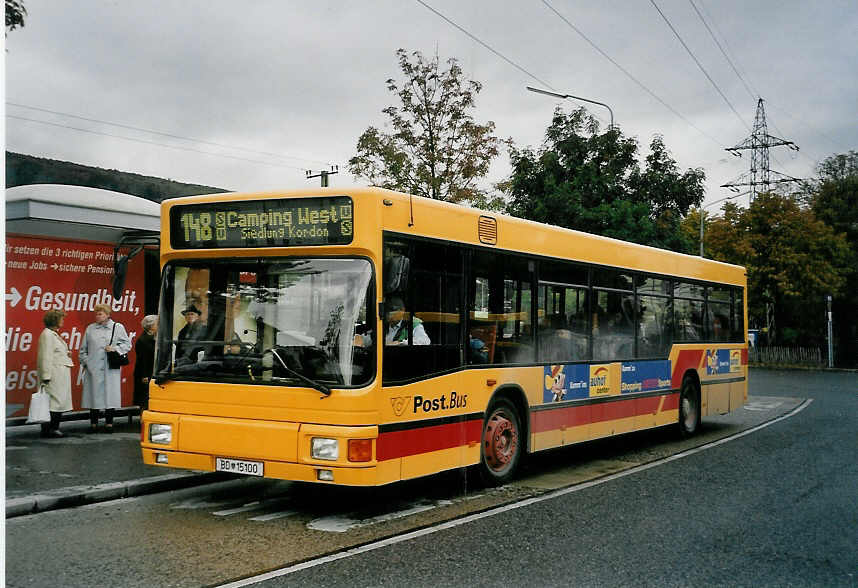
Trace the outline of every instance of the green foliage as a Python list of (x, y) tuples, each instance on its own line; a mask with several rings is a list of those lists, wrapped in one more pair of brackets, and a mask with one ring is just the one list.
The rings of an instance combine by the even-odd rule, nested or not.
[(819, 219), (812, 210), (801, 206), (793, 197), (770, 193), (761, 193), (747, 209), (741, 209), (733, 203), (725, 203), (722, 215), (707, 221), (704, 238), (706, 250), (713, 259), (747, 267), (749, 318), (751, 325), (766, 326), (766, 307), (773, 304), (776, 329), (774, 343), (785, 344), (787, 336), (808, 345), (824, 343), (825, 299), (826, 294), (841, 295), (849, 272), (849, 248), (845, 238)]
[(509, 178), (498, 186), (509, 196), (508, 212), (514, 216), (653, 246), (686, 252), (692, 249), (691, 240), (681, 231), (680, 222), (692, 206), (699, 204), (703, 196), (704, 172), (698, 169), (680, 173), (660, 136), (654, 137), (643, 170), (638, 161), (638, 145), (635, 139), (624, 137), (616, 127), (600, 134), (598, 124), (582, 107), (568, 114), (557, 108), (541, 149), (510, 147), (510, 154), (513, 170)]
[(73, 163), (41, 158), (6, 151), (6, 187), (43, 183), (52, 183), (94, 187), (134, 195), (158, 202), (166, 198), (191, 195), (227, 192), (223, 189), (200, 185), (188, 184), (165, 179), (81, 165)]
[(27, 15), (27, 11), (22, 0), (5, 0), (5, 14), (6, 34), (16, 29), (16, 28), (24, 26), (24, 16)]
[(444, 201), (476, 203), (485, 206), (498, 206), (498, 201), (476, 185), (477, 181), (487, 175), (491, 161), (497, 156), (500, 140), (493, 135), (494, 122), (476, 123), (469, 111), (475, 107), (475, 98), (482, 88), (480, 82), (464, 80), (462, 70), (455, 59), (448, 59), (448, 69), (442, 69), (437, 56), (427, 61), (420, 52), (407, 53), (400, 48), (397, 53), (404, 81), (387, 80), (387, 88), (399, 98), (399, 106), (386, 107), (383, 111), (393, 132), (388, 133), (371, 126), (358, 139), (356, 155), (349, 160), (349, 170), (353, 175), (366, 179), (373, 185)]
[(849, 247), (849, 254), (845, 279), (846, 283), (841, 295), (835, 298), (833, 308), (835, 318), (834, 323), (835, 339), (838, 343), (835, 350), (838, 365), (858, 365), (858, 152), (852, 150), (847, 153), (829, 157), (818, 166), (816, 180), (806, 186), (805, 202), (818, 217), (835, 231), (844, 235)]
[(850, 150), (849, 154), (832, 155), (817, 167), (818, 179), (809, 187), (806, 201), (817, 217), (837, 231), (846, 235), (854, 254), (858, 255), (858, 152)]

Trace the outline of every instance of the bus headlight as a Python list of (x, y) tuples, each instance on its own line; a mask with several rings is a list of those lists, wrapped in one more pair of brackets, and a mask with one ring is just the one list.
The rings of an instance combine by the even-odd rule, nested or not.
[(168, 424), (151, 423), (149, 426), (149, 441), (152, 443), (168, 445), (172, 442), (172, 425)]
[(316, 459), (336, 461), (338, 458), (338, 453), (339, 445), (337, 439), (325, 438), (318, 438), (314, 437), (311, 441), (311, 457)]

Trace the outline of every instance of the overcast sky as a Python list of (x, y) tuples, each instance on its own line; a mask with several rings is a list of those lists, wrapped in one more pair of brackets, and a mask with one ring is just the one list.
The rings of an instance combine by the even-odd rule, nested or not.
[[(650, 0), (518, 0), (425, 0), (426, 4), (466, 31), (469, 36), (416, 0), (313, 1), (237, 1), (26, 0), (26, 27), (11, 32), (6, 39), (6, 148), (11, 151), (242, 191), (308, 186), (304, 171), (338, 163), (341, 172), (330, 179), (333, 187), (359, 183), (345, 169), (360, 134), (370, 125), (384, 125), (383, 108), (395, 102), (384, 81), (399, 76), (395, 52), (399, 47), (459, 60), (467, 76), (484, 84), (473, 115), (479, 121), (495, 121), (498, 136), (511, 138), (520, 146), (539, 146), (558, 100), (525, 91), (527, 84), (607, 102), (624, 134), (637, 138), (644, 152), (654, 134), (661, 134), (681, 168), (702, 167), (707, 174), (707, 203), (730, 194), (720, 186), (750, 169), (750, 151), (740, 160), (723, 150), (747, 139), (754, 121), (757, 94), (764, 98), (770, 134), (797, 142), (799, 153), (782, 147), (770, 150), (771, 168), (796, 177), (812, 176), (817, 162), (830, 155), (858, 148), (858, 1), (839, 0), (654, 0), (715, 84), (707, 79)], [(510, 171), (505, 153), (492, 168), (490, 181), (502, 180)], [(44, 110), (164, 133), (156, 134), (50, 113)], [(742, 77), (735, 72), (706, 29), (707, 23)], [(607, 122), (607, 110), (593, 105), (590, 111)], [(636, 82), (594, 48), (594, 44), (632, 76)]]

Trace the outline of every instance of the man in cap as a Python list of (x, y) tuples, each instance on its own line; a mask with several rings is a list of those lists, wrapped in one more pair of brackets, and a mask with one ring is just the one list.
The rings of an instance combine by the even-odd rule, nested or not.
[(200, 338), (201, 324), (200, 322), (201, 312), (195, 304), (191, 303), (181, 313), (185, 319), (186, 323), (179, 332), (177, 336), (176, 353), (176, 360), (177, 364), (190, 362), (197, 358), (192, 357), (193, 351), (190, 341)]

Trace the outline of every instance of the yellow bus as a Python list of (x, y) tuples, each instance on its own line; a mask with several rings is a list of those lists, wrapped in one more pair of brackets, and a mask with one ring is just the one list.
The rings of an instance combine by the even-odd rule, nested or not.
[(488, 484), (506, 483), (525, 455), (542, 450), (653, 427), (673, 425), (684, 435), (696, 433), (702, 418), (734, 410), (747, 401), (746, 279), (745, 268), (375, 188), (324, 188), (285, 192), (207, 195), (172, 199), (162, 203), (162, 282), (155, 372), (150, 388), (150, 409), (142, 414), (141, 449), (145, 464), (341, 485), (372, 486), (474, 465)]

